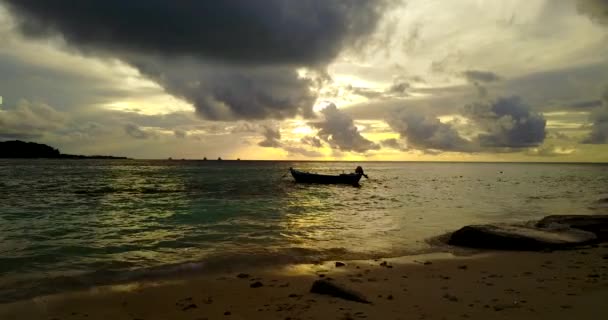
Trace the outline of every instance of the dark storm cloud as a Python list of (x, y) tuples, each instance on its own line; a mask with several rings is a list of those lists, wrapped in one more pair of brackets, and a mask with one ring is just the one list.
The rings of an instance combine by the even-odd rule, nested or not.
[(359, 46), (375, 30), (378, 20), (391, 0), (303, 0), (299, 1), (281, 0), (256, 1), (242, 0), (207, 1), (184, 0), (177, 3), (166, 0), (152, 0), (144, 2), (128, 2), (116, 0), (74, 2), (67, 0), (44, 1), (22, 0), (0, 0), (5, 2), (16, 17), (21, 31), (30, 37), (45, 37), (61, 35), (68, 44), (88, 54), (115, 57), (135, 66), (140, 72), (159, 84), (169, 93), (193, 104), (198, 114), (210, 120), (260, 119), (271, 118), (280, 119), (297, 115), (310, 117), (316, 96), (311, 90), (311, 80), (300, 78), (294, 70), (300, 66), (321, 69), (347, 47)]
[(590, 121), (592, 122), (591, 133), (581, 142), (587, 144), (608, 144), (608, 89), (606, 89), (604, 93), (603, 100), (603, 105), (597, 108), (591, 112), (590, 117)]
[(324, 118), (322, 121), (310, 123), (312, 126), (319, 129), (318, 137), (328, 143), (333, 148), (343, 151), (350, 151), (362, 153), (371, 150), (379, 150), (380, 146), (363, 137), (355, 125), (353, 120), (349, 115), (338, 110), (334, 104), (330, 104), (324, 109), (320, 111)]
[(418, 149), (430, 149), (448, 151), (457, 151), (470, 152), (474, 150), (473, 146), (471, 142), (461, 137), (457, 130), (450, 123), (443, 123), (438, 119), (434, 117), (418, 113), (412, 113), (405, 110), (393, 114), (387, 121), (390, 126), (394, 130), (407, 140), (409, 146)]
[(262, 133), (264, 137), (264, 140), (258, 143), (259, 146), (266, 147), (278, 148), (281, 147), (281, 141), (280, 143), (281, 136), (280, 132), (278, 128), (272, 128), (268, 126), (265, 126)]
[(278, 64), (315, 65), (328, 62), (336, 56), (344, 46), (355, 44), (374, 30), (387, 1), (361, 0), (338, 0), (334, 1), (318, 0), (268, 0), (264, 1), (236, 0), (209, 1), (187, 0), (176, 2), (168, 0), (131, 1), (113, 0), (92, 0), (86, 1), (58, 0), (50, 1), (28, 0), (3, 0), (18, 17), (21, 30), (27, 35), (43, 37), (59, 33), (69, 42), (85, 50), (118, 52), (122, 51), (174, 56), (193, 56), (242, 64)]
[(479, 144), (483, 147), (518, 148), (537, 146), (543, 143), (546, 135), (545, 127), (547, 122), (542, 115), (531, 110), (530, 106), (524, 103), (520, 97), (513, 96), (506, 98), (500, 98), (493, 100), (476, 102), (465, 106), (464, 115), (474, 121), (481, 130), (486, 132), (478, 135)]
[(194, 60), (184, 59), (171, 60), (142, 57), (129, 57), (128, 61), (137, 68), (145, 75), (162, 86), (169, 93), (192, 103), (198, 114), (207, 119), (214, 120), (261, 119), (271, 118), (281, 119), (298, 115), (308, 117), (312, 116), (312, 106), (316, 98), (311, 90), (312, 82), (308, 79), (300, 78), (295, 70), (287, 67), (271, 66), (262, 68), (247, 66), (220, 66), (208, 64), (204, 64)]
[(608, 26), (608, 0), (577, 0), (577, 8), (580, 13), (588, 16), (591, 20), (595, 22), (603, 25)]
[(488, 83), (497, 81), (501, 79), (498, 75), (494, 73), (489, 71), (471, 70), (467, 70), (462, 73), (463, 75), (469, 82), (474, 83)]

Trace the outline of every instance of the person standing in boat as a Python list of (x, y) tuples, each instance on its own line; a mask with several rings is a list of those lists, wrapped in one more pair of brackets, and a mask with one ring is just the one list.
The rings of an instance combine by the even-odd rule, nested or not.
[(359, 174), (363, 176), (367, 179), (368, 179), (368, 177), (364, 172), (363, 168), (361, 166), (357, 166), (354, 173)]

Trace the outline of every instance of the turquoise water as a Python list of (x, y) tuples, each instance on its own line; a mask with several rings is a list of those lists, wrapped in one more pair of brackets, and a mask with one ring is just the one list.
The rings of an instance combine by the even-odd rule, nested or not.
[[(192, 272), (210, 272), (228, 267), (235, 268), (260, 264), (396, 256), (433, 250), (426, 239), (472, 223), (507, 222), (533, 220), (549, 214), (605, 213), (608, 208), (598, 200), (606, 197), (608, 182), (608, 166), (576, 164), (436, 163), (387, 163), (199, 161), (19, 160), (0, 160), (0, 302), (90, 285)], [(362, 187), (342, 186), (298, 185), (287, 175), (289, 167), (318, 172), (352, 171), (358, 165), (362, 165), (371, 179), (362, 181)]]

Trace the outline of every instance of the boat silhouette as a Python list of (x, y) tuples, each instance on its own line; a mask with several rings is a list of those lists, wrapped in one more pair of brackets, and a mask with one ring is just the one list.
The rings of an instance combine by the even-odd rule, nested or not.
[(291, 174), (297, 183), (302, 183), (330, 184), (340, 184), (359, 185), (359, 182), (362, 176), (368, 177), (364, 173), (362, 167), (358, 167), (354, 173), (346, 173), (335, 175), (331, 175), (312, 173), (289, 168)]

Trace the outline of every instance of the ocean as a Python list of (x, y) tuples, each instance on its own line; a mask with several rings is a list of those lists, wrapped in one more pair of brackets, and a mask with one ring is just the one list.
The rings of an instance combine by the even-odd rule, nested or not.
[[(0, 160), (0, 302), (98, 285), (127, 281), (177, 276), (186, 273), (206, 273), (273, 264), (401, 256), (439, 250), (428, 240), (467, 224), (484, 223), (508, 223), (534, 220), (550, 214), (591, 214), (608, 212), (606, 201), (608, 181), (608, 165), (592, 164), (353, 162), (198, 161), (123, 160)], [(288, 172), (289, 167), (321, 173), (352, 172), (360, 164), (370, 177), (361, 181), (361, 187), (295, 184)]]

